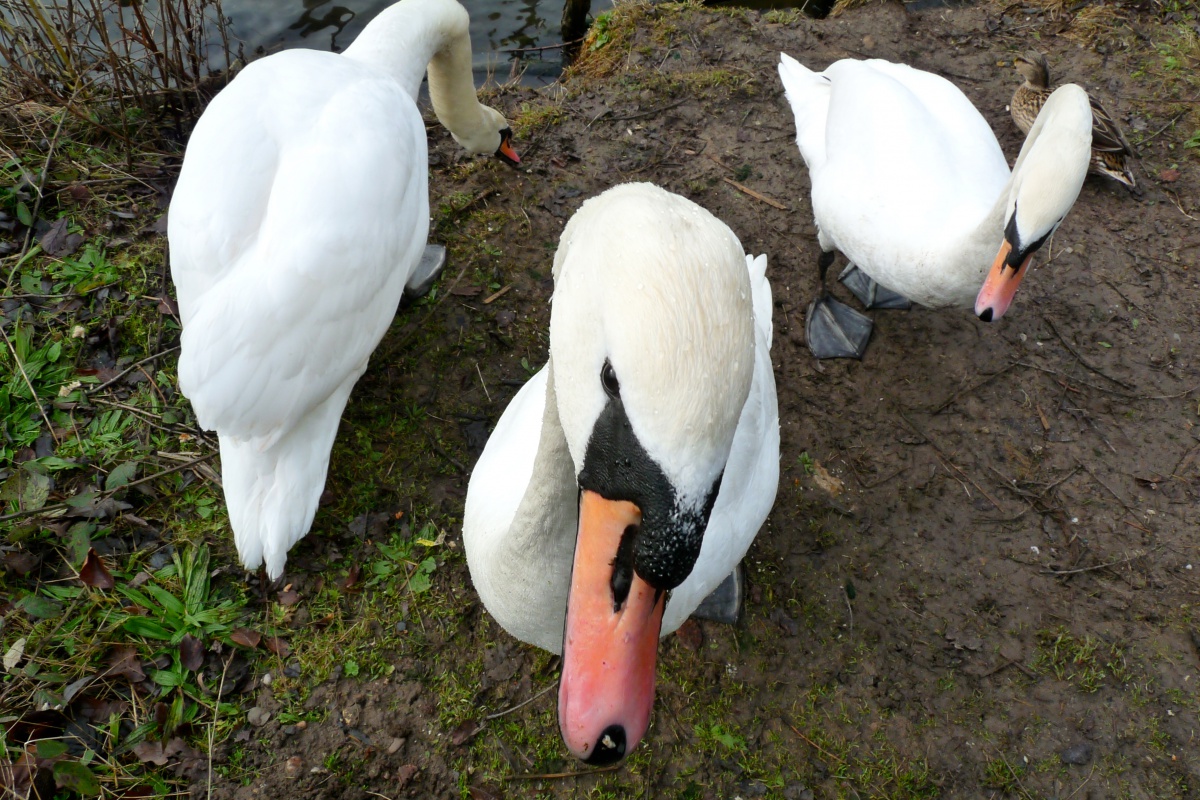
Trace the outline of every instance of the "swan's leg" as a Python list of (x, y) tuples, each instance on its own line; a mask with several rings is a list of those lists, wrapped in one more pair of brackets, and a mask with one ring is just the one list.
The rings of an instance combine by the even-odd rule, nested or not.
[(424, 296), (431, 289), (434, 282), (444, 267), (446, 260), (446, 249), (444, 245), (428, 244), (425, 248), (420, 261), (407, 282), (404, 294), (408, 299), (416, 299)]
[(808, 307), (806, 318), (806, 337), (810, 350), (818, 359), (844, 357), (861, 359), (865, 351), (873, 326), (872, 320), (832, 297), (828, 292), (825, 281), (828, 268), (834, 259), (834, 251), (822, 252), (818, 262), (821, 288), (818, 296)]
[(744, 603), (745, 587), (745, 575), (743, 566), (740, 562), (731, 573), (700, 604), (692, 614), (692, 617), (728, 624), (734, 624), (739, 620)]
[(849, 263), (838, 278), (863, 304), (866, 309), (890, 309), (907, 310), (911, 308), (911, 301), (899, 294), (877, 283), (853, 264)]

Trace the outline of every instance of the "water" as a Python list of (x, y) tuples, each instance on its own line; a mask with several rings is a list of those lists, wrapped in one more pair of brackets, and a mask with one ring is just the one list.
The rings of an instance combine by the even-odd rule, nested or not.
[[(223, 11), (231, 21), (231, 33), (244, 44), (247, 57), (298, 47), (339, 51), (351, 43), (366, 24), (381, 10), (392, 4), (392, 0), (222, 0)], [(527, 52), (517, 55), (511, 51), (561, 43), (560, 22), (564, 0), (461, 0), (471, 16), (470, 32), (476, 72), (480, 77), (492, 72), (500, 79), (506, 79), (512, 71), (514, 58), (518, 60), (518, 69), (525, 68), (525, 80), (535, 83), (553, 81), (561, 69), (560, 50), (554, 49)], [(593, 0), (592, 15), (598, 14), (611, 7), (611, 0)]]

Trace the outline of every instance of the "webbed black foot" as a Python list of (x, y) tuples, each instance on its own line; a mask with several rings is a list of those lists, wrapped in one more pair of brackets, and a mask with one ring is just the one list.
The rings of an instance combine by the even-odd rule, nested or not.
[(745, 575), (743, 566), (740, 562), (731, 573), (701, 603), (691, 615), (694, 617), (733, 625), (739, 620), (744, 603), (745, 587)]
[(404, 293), (405, 297), (412, 301), (421, 297), (429, 292), (437, 278), (445, 266), (447, 253), (445, 246), (436, 244), (427, 244), (417, 266), (408, 279)]
[(806, 325), (806, 339), (811, 352), (819, 359), (832, 358), (850, 358), (861, 359), (865, 352), (873, 327), (873, 321), (824, 292), (808, 306)]
[(908, 310), (912, 304), (910, 300), (877, 283), (854, 265), (850, 262), (838, 278), (863, 304), (866, 309), (885, 309)]

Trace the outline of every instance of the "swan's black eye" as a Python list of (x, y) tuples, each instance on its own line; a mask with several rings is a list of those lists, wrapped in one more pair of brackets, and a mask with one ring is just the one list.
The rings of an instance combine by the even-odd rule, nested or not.
[(609, 396), (614, 398), (619, 397), (620, 391), (620, 385), (614, 370), (610, 362), (606, 359), (601, 372), (601, 381), (605, 391)]

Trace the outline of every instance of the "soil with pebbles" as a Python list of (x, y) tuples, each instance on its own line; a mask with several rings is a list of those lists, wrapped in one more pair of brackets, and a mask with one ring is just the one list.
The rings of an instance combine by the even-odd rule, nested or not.
[[(322, 723), (280, 725), (269, 687), (258, 696), (260, 726), (240, 737), (248, 785), (214, 775), (213, 797), (574, 797), (605, 789), (614, 797), (1194, 797), (1200, 794), (1200, 654), (1196, 610), (1200, 601), (1200, 334), (1200, 171), (1171, 123), (1173, 106), (1145, 98), (1147, 79), (1134, 76), (1174, 24), (1135, 18), (1128, 49), (1088, 50), (1067, 37), (1064, 21), (976, 7), (907, 11), (899, 5), (875, 5), (829, 19), (771, 23), (758, 13), (686, 12), (665, 21), (650, 11), (614, 78), (570, 81), (561, 121), (523, 141), (524, 171), (470, 167), (443, 130), (431, 128), (433, 207), (462, 192), (504, 219), (483, 236), (501, 255), (457, 252), (427, 324), (458, 357), (423, 375), (420, 353), (396, 369), (405, 329), (386, 339), (357, 392), (387, 392), (441, 420), (445, 446), (471, 459), (531, 366), (545, 360), (552, 250), (564, 223), (585, 199), (620, 181), (649, 180), (692, 198), (730, 224), (750, 253), (768, 253), (775, 301), (773, 349), (782, 429), (782, 476), (775, 508), (748, 556), (752, 588), (743, 622), (735, 629), (704, 623), (664, 642), (655, 720), (633, 763), (618, 772), (514, 781), (481, 766), (487, 756), (513, 774), (577, 772), (568, 758), (553, 764), (498, 736), (494, 721), (443, 729), (432, 677), (485, 655), (475, 690), (481, 714), (527, 700), (556, 677), (486, 617), (460, 561), (438, 572), (434, 586), (463, 608), (458, 628), (430, 632), (422, 654), (398, 654), (389, 680), (338, 679), (316, 688), (306, 705), (329, 712)], [(1075, 80), (1096, 93), (1141, 146), (1140, 198), (1112, 181), (1091, 178), (1003, 321), (983, 324), (966, 311), (873, 312), (876, 331), (865, 360), (816, 363), (804, 346), (804, 311), (817, 290), (815, 237), (807, 174), (794, 142), (794, 123), (774, 70), (781, 49), (818, 68), (840, 57), (879, 57), (906, 62), (951, 78), (982, 110), (1011, 160), (1022, 142), (1005, 109), (1017, 80), (1010, 58), (1036, 40), (1060, 80)], [(460, 516), (468, 475), (450, 470), (418, 477), (425, 501)], [(510, 715), (554, 740), (553, 692)], [(460, 290), (488, 271), (511, 290), (489, 304)], [(549, 102), (530, 88), (509, 88), (495, 101), (514, 117), (522, 105)], [(296, 548), (297, 565), (314, 545), (315, 533)], [(719, 730), (698, 708), (720, 708)], [(343, 489), (334, 460), (329, 488)]]

